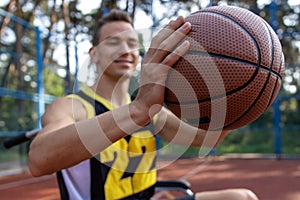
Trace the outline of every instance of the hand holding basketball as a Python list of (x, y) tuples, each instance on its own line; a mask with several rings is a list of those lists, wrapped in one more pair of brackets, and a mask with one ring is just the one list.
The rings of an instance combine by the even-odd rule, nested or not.
[(190, 31), (191, 27), (190, 23), (185, 23), (183, 16), (179, 16), (176, 21), (172, 21), (155, 36), (152, 41), (149, 49), (142, 62), (141, 78), (139, 92), (136, 98), (136, 100), (142, 99), (143, 104), (150, 109), (149, 114), (151, 117), (155, 114), (161, 109), (164, 99), (164, 91), (165, 81), (168, 74), (168, 70), (181, 58), (189, 48), (189, 42), (187, 41), (182, 42), (188, 32)]
[(185, 19), (192, 24), (192, 29), (187, 38), (190, 42), (191, 46), (189, 50), (177, 63), (170, 71), (166, 83), (165, 102), (167, 106), (171, 111), (191, 124), (206, 130), (216, 130), (220, 129), (231, 130), (247, 125), (255, 120), (269, 108), (275, 99), (280, 89), (284, 70), (284, 58), (280, 41), (275, 33), (265, 20), (253, 13), (245, 9), (232, 6), (214, 6), (198, 11)]

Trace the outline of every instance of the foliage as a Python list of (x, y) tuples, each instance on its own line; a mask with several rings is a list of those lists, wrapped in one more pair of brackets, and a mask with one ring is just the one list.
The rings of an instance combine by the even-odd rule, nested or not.
[(55, 96), (60, 96), (64, 95), (64, 89), (63, 85), (64, 85), (63, 79), (59, 76), (55, 70), (49, 68), (45, 68), (44, 73), (44, 81), (45, 93), (48, 94)]
[[(18, 100), (10, 98), (2, 98), (2, 103), (6, 106), (2, 106), (1, 115), (1, 119), (0, 117), (1, 124), (0, 131), (6, 131), (4, 132), (13, 131), (11, 132), (19, 131), (30, 130), (36, 127), (37, 125), (37, 120), (36, 105), (34, 102), (30, 101), (22, 101), (21, 105), (20, 102), (22, 100)], [(22, 112), (19, 111), (22, 110)]]

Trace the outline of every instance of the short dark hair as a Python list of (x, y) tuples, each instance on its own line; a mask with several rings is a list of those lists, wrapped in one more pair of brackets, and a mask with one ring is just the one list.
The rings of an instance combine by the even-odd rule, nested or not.
[(120, 21), (126, 22), (132, 25), (133, 27), (133, 21), (131, 17), (128, 12), (121, 10), (115, 9), (113, 9), (106, 14), (99, 20), (97, 25), (94, 31), (93, 39), (92, 40), (92, 44), (93, 46), (97, 46), (99, 42), (99, 34), (103, 25), (104, 25), (111, 22)]

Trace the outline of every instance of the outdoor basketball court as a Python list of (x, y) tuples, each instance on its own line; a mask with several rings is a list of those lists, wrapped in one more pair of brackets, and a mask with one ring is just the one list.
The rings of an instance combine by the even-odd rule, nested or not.
[[(206, 159), (194, 158), (183, 158), (176, 161), (167, 167), (163, 168), (158, 171), (158, 176), (160, 180), (173, 179), (185, 179), (191, 183), (191, 187), (194, 192), (200, 191), (220, 189), (235, 187), (241, 187), (248, 188), (256, 192), (261, 200), (300, 200), (300, 159), (288, 159), (278, 160), (270, 158), (245, 158), (211, 157)], [(3, 200), (58, 200), (59, 196), (55, 175), (46, 176), (37, 178), (32, 178), (29, 174), (25, 174), (6, 176), (0, 177), (0, 198)], [(168, 160), (159, 160), (158, 164), (164, 164)], [(171, 196), (173, 195), (157, 194), (157, 197), (162, 196)]]

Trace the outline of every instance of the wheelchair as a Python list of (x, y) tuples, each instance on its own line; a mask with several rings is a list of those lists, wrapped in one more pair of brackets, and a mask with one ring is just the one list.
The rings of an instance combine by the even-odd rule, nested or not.
[[(194, 193), (190, 188), (190, 184), (188, 181), (179, 179), (174, 179), (176, 180), (158, 180), (155, 187), (156, 192), (162, 192), (160, 191), (167, 192), (171, 192), (173, 191), (181, 193), (179, 200), (189, 200), (194, 199)], [(173, 196), (169, 199), (174, 199)]]

